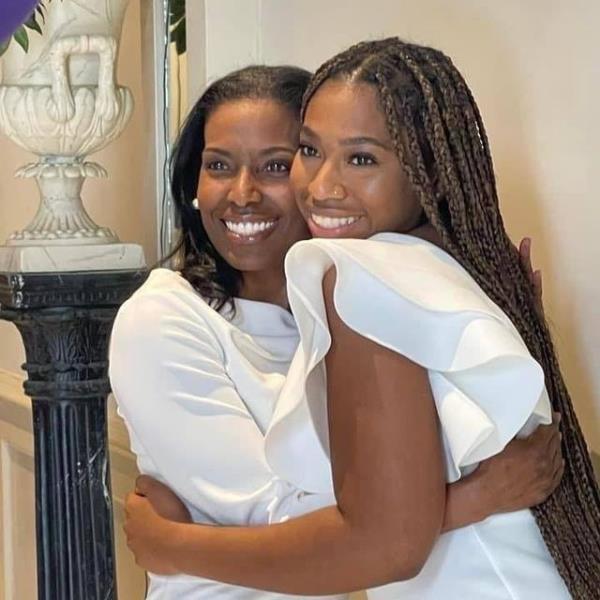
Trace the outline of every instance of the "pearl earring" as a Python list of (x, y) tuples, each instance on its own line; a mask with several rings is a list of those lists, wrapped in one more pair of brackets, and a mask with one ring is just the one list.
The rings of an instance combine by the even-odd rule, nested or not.
[(198, 198), (194, 198), (192, 201), (192, 206), (197, 210), (199, 209), (199, 205)]

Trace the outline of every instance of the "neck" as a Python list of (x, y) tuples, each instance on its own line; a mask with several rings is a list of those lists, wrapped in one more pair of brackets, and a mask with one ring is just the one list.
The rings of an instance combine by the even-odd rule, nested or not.
[(276, 272), (244, 272), (242, 275), (243, 280), (239, 296), (245, 299), (269, 303), (278, 305), (287, 310), (289, 306), (288, 302), (285, 276), (282, 268)]
[(443, 249), (443, 243), (440, 235), (430, 223), (426, 223), (409, 231), (408, 234), (425, 240), (438, 246)]

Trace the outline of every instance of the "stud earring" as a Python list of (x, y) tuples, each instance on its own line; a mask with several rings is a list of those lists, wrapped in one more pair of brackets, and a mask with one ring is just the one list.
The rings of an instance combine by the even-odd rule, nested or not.
[(198, 210), (199, 208), (199, 203), (198, 198), (194, 198), (192, 201), (192, 205), (194, 209)]

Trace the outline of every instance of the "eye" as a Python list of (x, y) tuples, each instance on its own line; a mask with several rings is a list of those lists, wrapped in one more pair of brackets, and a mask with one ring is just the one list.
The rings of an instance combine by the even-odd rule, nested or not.
[(377, 161), (373, 155), (366, 153), (355, 153), (349, 158), (349, 163), (356, 166), (368, 166), (377, 164)]
[(288, 161), (278, 160), (274, 159), (267, 162), (264, 168), (265, 172), (276, 174), (285, 174), (289, 173), (290, 165)]
[(299, 151), (301, 155), (301, 156), (308, 157), (318, 157), (318, 153), (317, 149), (312, 146), (308, 145), (309, 144), (300, 143), (299, 147)]
[(229, 170), (229, 166), (224, 162), (220, 160), (214, 160), (206, 163), (206, 169), (213, 171), (227, 171)]

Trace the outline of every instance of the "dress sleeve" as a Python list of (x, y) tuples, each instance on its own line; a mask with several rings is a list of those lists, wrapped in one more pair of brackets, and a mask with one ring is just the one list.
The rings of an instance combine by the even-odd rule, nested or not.
[[(228, 503), (235, 501), (234, 494), (227, 492), (233, 488), (241, 495), (250, 494), (264, 486), (270, 477), (266, 464), (261, 463), (263, 436), (226, 372), (224, 356), (217, 338), (201, 315), (174, 296), (162, 293), (145, 293), (126, 302), (118, 313), (111, 336), (109, 377), (118, 407), (130, 431), (132, 448), (137, 455), (140, 470), (166, 483), (187, 503), (201, 509), (206, 505), (222, 506), (226, 516)], [(246, 448), (248, 452), (240, 452), (238, 448)]]
[(321, 454), (328, 454), (324, 359), (331, 343), (322, 291), (322, 279), (327, 270), (334, 267), (337, 273), (334, 302), (339, 315), (349, 327), (370, 340), (401, 354), (427, 369), (442, 429), (448, 482), (455, 481), (480, 461), (497, 453), (515, 436), (531, 432), (538, 424), (551, 422), (551, 412), (541, 367), (531, 356), (515, 327), (460, 265), (440, 249), (424, 241), (395, 234), (387, 234), (372, 240), (310, 240), (297, 243), (286, 256), (289, 300), (302, 338), (272, 426), (269, 460), (280, 474), (313, 490), (332, 485), (324, 467), (305, 473), (297, 457), (282, 441), (291, 436), (319, 439)]

